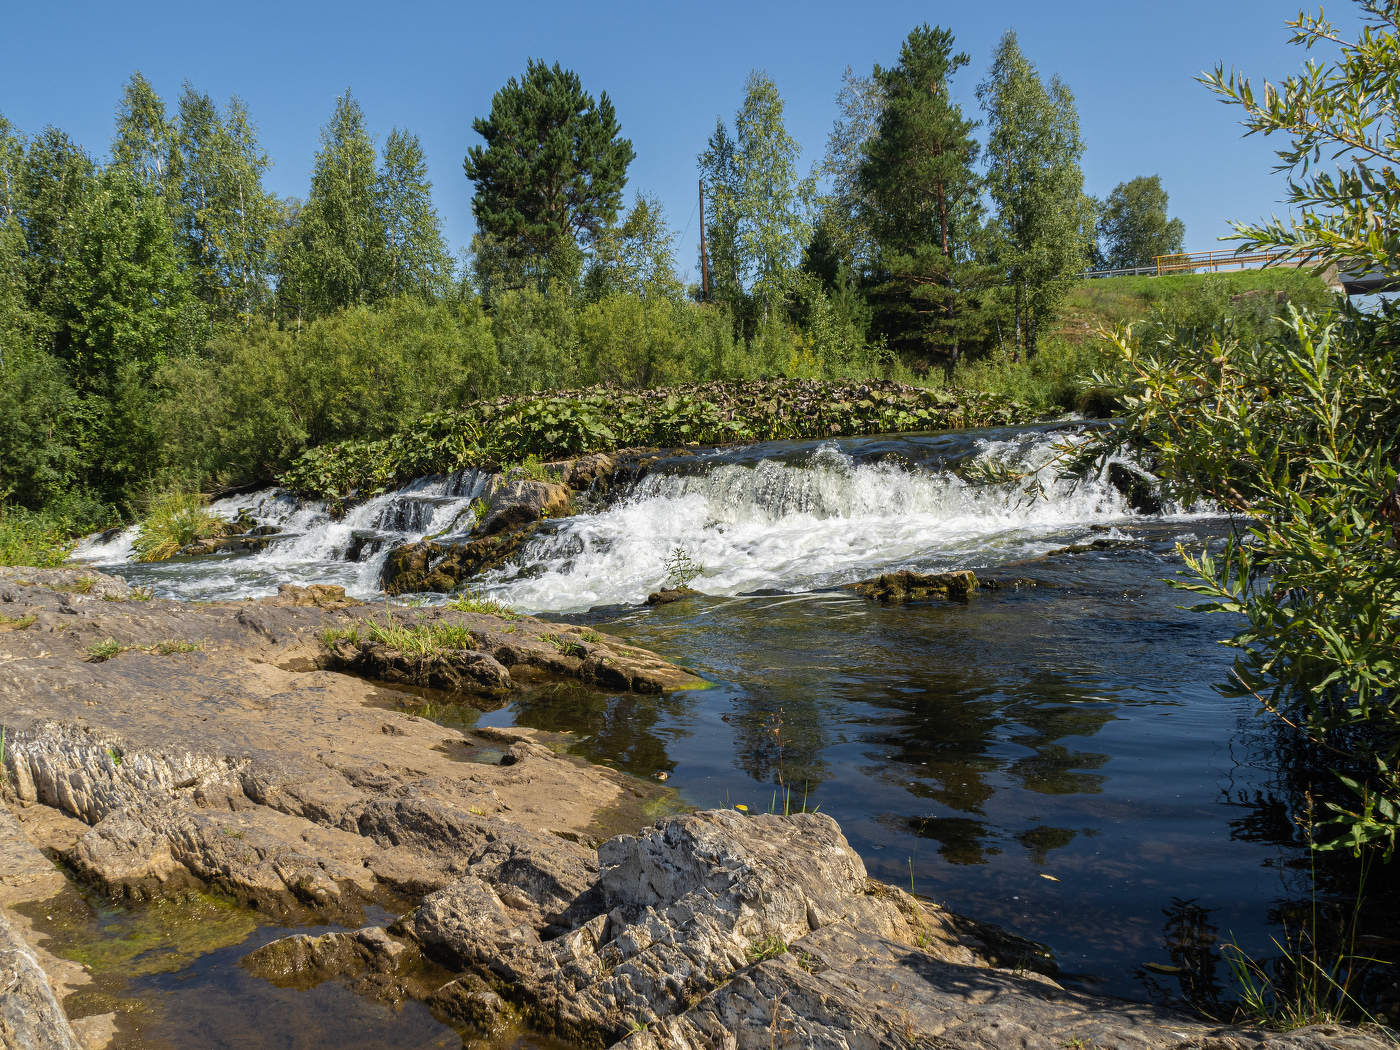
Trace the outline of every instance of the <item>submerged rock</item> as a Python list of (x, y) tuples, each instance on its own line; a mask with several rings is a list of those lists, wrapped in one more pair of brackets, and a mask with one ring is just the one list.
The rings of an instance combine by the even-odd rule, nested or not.
[(848, 585), (848, 589), (864, 596), (886, 603), (900, 603), (938, 598), (965, 601), (977, 588), (979, 581), (971, 570), (932, 574), (922, 574), (906, 570), (902, 570)]

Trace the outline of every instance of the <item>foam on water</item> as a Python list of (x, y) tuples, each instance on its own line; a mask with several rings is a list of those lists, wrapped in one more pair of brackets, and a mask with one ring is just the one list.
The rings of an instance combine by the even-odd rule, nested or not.
[(705, 570), (690, 586), (709, 594), (732, 595), (767, 590), (798, 592), (840, 585), (895, 568), (930, 570), (985, 566), (1045, 552), (1097, 525), (1125, 523), (1136, 516), (1103, 475), (1068, 480), (1056, 477), (1057, 443), (1040, 435), (1015, 440), (980, 442), (973, 459), (1014, 469), (1020, 480), (998, 485), (971, 484), (949, 470), (927, 471), (889, 463), (859, 463), (832, 444), (815, 450), (805, 462), (760, 461), (756, 466), (722, 465), (700, 475), (655, 475), (645, 478), (627, 498), (603, 512), (565, 519), (553, 533), (529, 543), (516, 564), (488, 575), (479, 590), (524, 610), (579, 611), (602, 605), (639, 603), (668, 578), (667, 562), (678, 549)]
[[(715, 463), (698, 472), (650, 474), (604, 510), (558, 521), (527, 545), (515, 562), (484, 577), (477, 588), (523, 610), (560, 612), (639, 602), (668, 580), (668, 561), (679, 549), (704, 570), (691, 586), (710, 594), (733, 595), (765, 590), (800, 592), (834, 586), (893, 569), (978, 568), (1044, 552), (1084, 534), (1091, 527), (1128, 523), (1135, 515), (1104, 476), (1059, 479), (1054, 466), (1065, 436), (1030, 432), (999, 439), (969, 439), (966, 458), (1011, 471), (1020, 479), (1000, 484), (971, 484), (952, 470), (915, 467), (903, 462), (859, 462), (835, 443), (777, 457)], [(191, 598), (234, 598), (274, 593), (279, 583), (336, 583), (361, 598), (378, 595), (383, 560), (397, 544), (460, 531), (459, 520), (483, 491), (489, 476), (467, 470), (459, 474), (420, 479), (401, 489), (374, 497), (337, 519), (320, 503), (299, 501), (284, 490), (272, 489), (218, 501), (210, 509), (230, 519), (245, 511), (260, 524), (278, 527), (281, 535), (255, 555), (186, 559), (139, 567), (130, 563), (134, 527), (104, 541), (90, 537), (74, 555), (95, 565), (115, 568), (164, 595)]]

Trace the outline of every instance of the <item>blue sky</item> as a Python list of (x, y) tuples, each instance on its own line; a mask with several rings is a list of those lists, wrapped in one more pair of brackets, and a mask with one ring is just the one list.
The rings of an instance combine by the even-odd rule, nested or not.
[(454, 253), (471, 239), (470, 188), (461, 168), (474, 117), (488, 112), (492, 94), (534, 56), (576, 69), (588, 91), (609, 93), (636, 151), (627, 189), (658, 195), (685, 242), (678, 253), (683, 270), (694, 257), (696, 158), (719, 115), (732, 119), (749, 69), (763, 69), (775, 80), (786, 102), (788, 128), (804, 149), (804, 166), (821, 160), (843, 69), (894, 63), (903, 37), (920, 21), (949, 27), (973, 60), (953, 86), (969, 113), (998, 38), (1010, 26), (1045, 77), (1058, 72), (1076, 94), (1085, 146), (1086, 190), (1099, 196), (1138, 174), (1160, 174), (1192, 250), (1215, 249), (1231, 218), (1256, 219), (1278, 211), (1283, 185), (1265, 139), (1241, 140), (1237, 109), (1221, 105), (1192, 78), (1220, 62), (1254, 75), (1281, 76), (1298, 69), (1304, 57), (1282, 25), (1298, 8), (1272, 0), (1101, 0), (957, 4), (897, 2), (875, 4), (720, 2), (693, 4), (466, 3), (372, 4), (351, 1), (335, 4), (35, 3), (12, 5), (5, 18), (8, 43), (0, 70), (0, 111), (27, 133), (54, 123), (100, 157), (107, 154), (120, 89), (133, 70), (141, 70), (172, 107), (185, 79), (222, 102), (235, 93), (246, 101), (273, 163), (267, 185), (280, 195), (305, 196), (320, 128), (347, 85), (361, 102), (378, 143), (397, 125), (419, 134), (427, 154), (438, 208)]

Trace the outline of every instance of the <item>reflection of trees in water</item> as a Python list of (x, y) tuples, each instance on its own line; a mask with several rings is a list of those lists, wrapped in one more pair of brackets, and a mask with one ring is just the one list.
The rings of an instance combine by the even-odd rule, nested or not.
[[(682, 699), (665, 695), (610, 694), (574, 687), (562, 686), (532, 693), (514, 700), (518, 723), (546, 731), (569, 732), (585, 738), (576, 749), (592, 761), (607, 761), (626, 771), (639, 775), (672, 770), (675, 762), (667, 754), (666, 741), (654, 731), (660, 719), (682, 714), (687, 706)], [(673, 729), (671, 736), (685, 735)]]
[(905, 825), (907, 829), (922, 838), (932, 839), (938, 843), (938, 852), (949, 863), (959, 865), (979, 865), (987, 862), (988, 858), (1002, 853), (1001, 849), (991, 842), (991, 830), (984, 822), (964, 817), (930, 817), (908, 819)]
[(787, 693), (780, 697), (764, 692), (747, 691), (736, 699), (736, 710), (723, 718), (733, 729), (737, 764), (757, 783), (781, 784), (795, 792), (813, 792), (829, 775), (822, 754), (828, 743), (828, 726), (837, 720), (830, 701), (822, 702), (811, 695), (799, 696)]
[(1215, 1017), (1219, 1015), (1225, 987), (1221, 974), (1223, 960), (1217, 949), (1219, 930), (1210, 919), (1212, 909), (1204, 908), (1194, 899), (1174, 898), (1163, 913), (1166, 918), (1163, 930), (1163, 945), (1171, 962), (1169, 966), (1156, 966), (1138, 971), (1138, 976), (1159, 999), (1182, 999), (1194, 1008)]
[[(1067, 737), (1091, 737), (1117, 716), (1115, 705), (1088, 691), (1082, 679), (1046, 672), (1020, 682), (1011, 698), (994, 688), (993, 677), (975, 669), (950, 669), (926, 680), (920, 692), (887, 689), (870, 694), (867, 702), (897, 712), (863, 738), (879, 746), (870, 775), (895, 783), (915, 797), (929, 799), (964, 816), (929, 815), (907, 822), (913, 833), (940, 841), (940, 853), (952, 863), (975, 864), (1001, 851), (991, 843), (997, 833), (979, 819), (1000, 787), (994, 780), (999, 773), (1030, 792), (1061, 795), (1101, 793), (1106, 777), (1094, 772), (1107, 764), (1108, 755), (1071, 748), (1057, 741)], [(1013, 836), (1041, 865), (1049, 851), (1067, 845), (1076, 834), (1073, 830), (1035, 826)], [(1015, 728), (1009, 740), (1030, 753), (1009, 761), (1004, 755), (1008, 725)]]

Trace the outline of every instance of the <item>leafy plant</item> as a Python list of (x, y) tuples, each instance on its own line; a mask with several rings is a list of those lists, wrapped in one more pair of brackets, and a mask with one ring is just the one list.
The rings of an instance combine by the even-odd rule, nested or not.
[[(1115, 436), (1143, 448), (1181, 498), (1211, 498), (1243, 518), (1222, 552), (1184, 553), (1191, 576), (1181, 586), (1204, 599), (1197, 609), (1230, 613), (1245, 624), (1227, 643), (1240, 651), (1224, 692), (1253, 700), (1339, 777), (1321, 849), (1375, 850), (1390, 857), (1400, 830), (1400, 707), (1400, 337), (1400, 312), (1388, 303), (1368, 314), (1344, 303), (1332, 314), (1289, 308), (1281, 335), (1241, 342), (1226, 327), (1204, 337), (1180, 333), (1145, 347), (1127, 330), (1113, 340), (1122, 366), (1124, 423)], [(1394, 5), (1361, 0), (1362, 35), (1349, 42), (1318, 14), (1290, 21), (1296, 43), (1337, 49), (1335, 63), (1310, 62), (1304, 72), (1256, 91), (1248, 79), (1219, 70), (1204, 79), (1224, 100), (1242, 107), (1249, 133), (1278, 134), (1289, 142), (1277, 151), (1299, 216), (1294, 225), (1236, 226), (1246, 246), (1288, 248), (1307, 262), (1400, 277), (1400, 190), (1393, 173), (1400, 164), (1400, 123), (1388, 101), (1400, 88), (1400, 23)], [(1324, 153), (1340, 166), (1332, 173), (1318, 165)]]
[(55, 567), (63, 563), (71, 553), (72, 545), (63, 523), (51, 517), (34, 513), (21, 507), (9, 506), (0, 501), (0, 565), (24, 565), (43, 568)]

